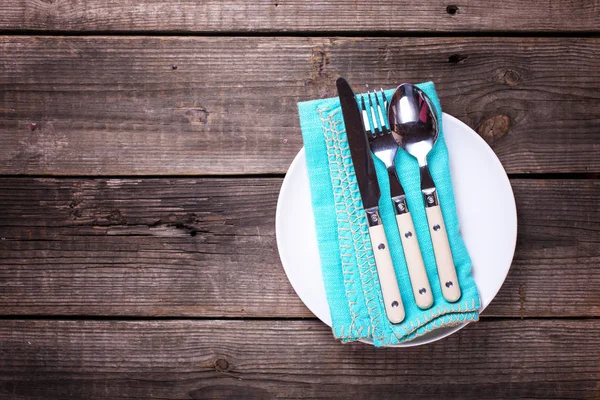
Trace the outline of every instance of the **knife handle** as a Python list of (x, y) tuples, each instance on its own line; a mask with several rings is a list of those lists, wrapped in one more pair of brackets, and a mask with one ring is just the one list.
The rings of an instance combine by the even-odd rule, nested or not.
[(441, 210), (436, 198), (435, 205), (426, 208), (426, 213), (436, 261), (443, 297), (449, 302), (456, 302), (461, 296), (461, 292), (454, 263), (444, 222)]
[(410, 212), (406, 211), (397, 215), (396, 219), (405, 257), (415, 301), (418, 307), (422, 309), (427, 309), (431, 307), (433, 303), (433, 297), (420, 248), (413, 222)]
[(405, 317), (405, 312), (393, 264), (384, 230), (384, 226), (381, 224), (369, 226), (369, 232), (375, 258), (375, 261), (387, 317), (394, 324), (402, 322)]

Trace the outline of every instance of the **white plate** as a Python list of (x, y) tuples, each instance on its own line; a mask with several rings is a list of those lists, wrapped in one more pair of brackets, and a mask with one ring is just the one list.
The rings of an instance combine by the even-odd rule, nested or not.
[[(517, 230), (516, 205), (508, 177), (496, 155), (483, 139), (468, 126), (450, 115), (443, 114), (444, 134), (450, 157), (450, 167), (460, 223), (460, 230), (472, 260), (472, 272), (482, 300), (482, 310), (490, 304), (502, 285), (509, 270), (515, 250)], [(287, 277), (304, 304), (321, 320), (331, 327), (331, 318), (323, 282), (311, 201), (304, 148), (300, 150), (293, 161), (283, 182), (278, 201), (276, 215), (276, 233), (278, 249)], [(466, 323), (459, 326), (435, 330), (414, 340), (397, 346), (414, 346), (433, 342), (449, 335), (464, 327)]]

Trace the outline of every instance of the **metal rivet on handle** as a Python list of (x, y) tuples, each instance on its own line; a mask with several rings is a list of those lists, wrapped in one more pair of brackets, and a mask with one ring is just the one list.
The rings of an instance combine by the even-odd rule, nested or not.
[(378, 245), (378, 249), (382, 250), (385, 249), (385, 245), (382, 243)]
[(393, 301), (391, 304), (392, 307), (395, 308), (399, 306), (399, 303), (397, 301)]
[(438, 231), (440, 229), (440, 225), (437, 224), (433, 226), (434, 231)]
[(408, 231), (405, 233), (405, 237), (408, 238), (412, 237), (412, 232)]

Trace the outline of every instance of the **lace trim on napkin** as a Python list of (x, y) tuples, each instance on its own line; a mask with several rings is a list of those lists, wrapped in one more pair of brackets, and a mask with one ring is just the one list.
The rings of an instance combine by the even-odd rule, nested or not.
[[(326, 143), (330, 174), (334, 195), (338, 232), (339, 243), (346, 294), (350, 308), (352, 323), (349, 332), (340, 332), (344, 337), (375, 338), (381, 340), (384, 336), (381, 326), (381, 293), (368, 231), (368, 226), (364, 212), (348, 144), (340, 115), (340, 108), (333, 111), (328, 108), (317, 109), (321, 120)], [(359, 314), (356, 309), (357, 297), (362, 292), (372, 324), (370, 332), (356, 326), (356, 319)], [(356, 279), (358, 272), (360, 279)]]

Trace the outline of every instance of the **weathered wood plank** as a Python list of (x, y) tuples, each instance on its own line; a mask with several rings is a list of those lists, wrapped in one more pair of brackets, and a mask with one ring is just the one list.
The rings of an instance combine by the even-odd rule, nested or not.
[(0, 397), (12, 399), (41, 399), (90, 398), (98, 399), (133, 398), (153, 399), (286, 398), (309, 399), (329, 397), (370, 399), (395, 398), (400, 394), (409, 394), (411, 399), (451, 398), (472, 399), (597, 399), (599, 395), (600, 320), (539, 320), (483, 321), (472, 324), (457, 334), (431, 345), (404, 349), (377, 349), (362, 343), (342, 345), (332, 339), (330, 330), (318, 321), (164, 321), (160, 322), (78, 321), (32, 321), (10, 320), (0, 324)]
[[(280, 179), (94, 179), (56, 179), (2, 178), (0, 184), (0, 313), (7, 315), (102, 315), (232, 317), (312, 317), (297, 297), (287, 280), (280, 263), (275, 243), (274, 218)], [(485, 315), (492, 316), (600, 316), (600, 310), (600, 197), (600, 180), (512, 180), (519, 216), (519, 232), (516, 256), (507, 281)]]
[(540, 32), (555, 31), (597, 31), (599, 27), (600, 3), (596, 0), (534, 0), (526, 2), (510, 0), (500, 2), (491, 0), (464, 0), (457, 2), (436, 0), (413, 2), (393, 2), (382, 0), (358, 0), (351, 2), (332, 0), (313, 2), (298, 0), (258, 0), (250, 2), (242, 0), (211, 0), (202, 2), (186, 0), (103, 0), (3, 0), (3, 12), (0, 16), (0, 29), (25, 30), (96, 31), (211, 32), (277, 32), (376, 31), (401, 32), (406, 31), (455, 32), (490, 31), (495, 32), (518, 31)]
[(465, 121), (489, 141), (509, 172), (599, 172), (600, 65), (600, 38), (324, 38), (196, 37), (192, 38), (122, 37), (0, 37), (0, 165), (0, 174), (129, 175), (284, 173), (302, 144), (296, 108), (296, 101), (335, 95), (334, 78), (346, 75), (357, 90), (393, 86), (401, 81), (435, 80), (445, 111)]

